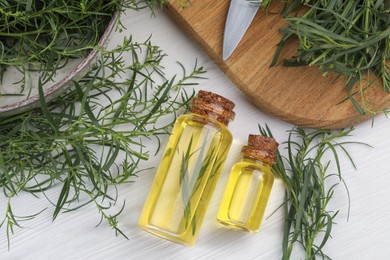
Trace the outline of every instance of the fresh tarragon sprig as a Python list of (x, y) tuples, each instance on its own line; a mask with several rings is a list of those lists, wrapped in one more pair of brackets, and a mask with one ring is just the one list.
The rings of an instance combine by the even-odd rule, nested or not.
[[(282, 244), (283, 260), (291, 259), (293, 248), (301, 247), (304, 252), (304, 259), (314, 259), (318, 257), (324, 259), (331, 259), (324, 251), (324, 247), (331, 236), (332, 228), (339, 210), (330, 208), (330, 202), (335, 195), (335, 187), (340, 183), (347, 187), (341, 172), (342, 159), (340, 159), (341, 155), (346, 155), (346, 159), (356, 168), (351, 156), (346, 147), (351, 144), (368, 145), (363, 143), (342, 140), (351, 134), (352, 129), (336, 131), (326, 130), (306, 130), (300, 127), (295, 127), (289, 133), (287, 141), (282, 144), (285, 150), (277, 153), (277, 162), (272, 168), (275, 175), (283, 181), (285, 188), (285, 199), (282, 207), (284, 212), (283, 240)], [(272, 136), (272, 132), (268, 127), (259, 127), (261, 135)], [(347, 188), (348, 198), (349, 200), (349, 193)]]
[[(125, 236), (119, 227), (117, 216), (123, 211), (124, 203), (119, 211), (114, 214), (110, 213), (117, 202), (118, 194), (117, 186), (130, 181), (140, 170), (139, 163), (148, 159), (151, 147), (156, 145), (145, 147), (144, 142), (156, 142), (159, 150), (159, 136), (168, 134), (177, 115), (187, 109), (187, 104), (193, 93), (189, 93), (182, 87), (194, 84), (205, 70), (196, 64), (192, 71), (187, 73), (182, 65), (183, 75), (167, 79), (161, 63), (165, 55), (160, 49), (149, 41), (138, 43), (133, 42), (131, 38), (125, 38), (122, 44), (110, 51), (102, 51), (99, 62), (90, 73), (78, 82), (73, 82), (72, 89), (53, 102), (46, 103), (42, 88), (39, 89), (41, 108), (14, 116), (0, 119), (0, 187), (4, 195), (0, 198), (6, 206), (0, 226), (6, 229), (8, 240), (15, 227), (21, 227), (21, 222), (34, 217), (42, 209), (34, 209), (31, 215), (22, 217), (12, 209), (12, 202), (16, 196), (28, 193), (48, 199), (52, 205), (53, 219), (57, 218), (61, 212), (72, 211), (90, 203), (94, 204), (100, 213), (102, 220), (106, 220), (115, 231)], [(53, 200), (46, 196), (46, 190), (61, 187), (58, 191), (57, 198)]]

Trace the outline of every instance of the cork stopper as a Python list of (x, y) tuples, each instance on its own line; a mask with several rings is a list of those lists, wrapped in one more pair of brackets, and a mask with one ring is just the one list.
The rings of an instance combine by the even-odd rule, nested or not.
[(277, 149), (279, 145), (275, 140), (274, 138), (262, 136), (263, 135), (249, 135), (248, 140), (248, 144), (247, 146), (243, 146), (242, 150), (241, 150), (245, 157), (262, 161), (267, 164), (272, 165), (276, 162), (276, 156), (275, 154)]
[(191, 100), (190, 104), (191, 112), (201, 115), (207, 116), (212, 118), (226, 125), (231, 121), (233, 121), (235, 114), (233, 110), (235, 104), (231, 101), (217, 94), (208, 91), (200, 90), (196, 96)]

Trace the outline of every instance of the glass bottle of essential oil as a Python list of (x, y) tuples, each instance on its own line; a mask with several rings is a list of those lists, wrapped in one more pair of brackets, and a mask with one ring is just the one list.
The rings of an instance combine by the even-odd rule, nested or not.
[(139, 220), (139, 226), (149, 232), (166, 239), (186, 245), (194, 245), (212, 195), (232, 142), (232, 136), (227, 127), (228, 123), (233, 120), (235, 115), (233, 111), (234, 103), (227, 99), (211, 92), (201, 91), (190, 101), (190, 113), (179, 116), (176, 121), (154, 180)]
[(226, 189), (217, 216), (217, 220), (223, 224), (233, 228), (249, 232), (258, 232), (266, 207), (268, 200), (274, 181), (274, 177), (271, 171), (271, 167), (276, 161), (275, 153), (278, 147), (278, 143), (272, 138), (259, 135), (249, 135), (248, 141), (248, 145), (243, 147), (241, 151), (242, 156), (242, 160), (234, 165), (231, 171)]

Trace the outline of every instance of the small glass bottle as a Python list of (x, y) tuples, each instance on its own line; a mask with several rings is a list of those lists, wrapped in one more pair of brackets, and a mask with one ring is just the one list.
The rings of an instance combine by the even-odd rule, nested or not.
[(190, 113), (179, 116), (176, 121), (164, 153), (163, 157), (156, 174), (139, 220), (139, 226), (149, 232), (166, 239), (186, 245), (194, 245), (212, 195), (232, 142), (232, 136), (227, 127), (228, 123), (233, 120), (235, 115), (233, 111), (234, 103), (227, 99), (211, 92), (201, 91), (190, 101)]
[(258, 232), (266, 207), (271, 190), (273, 185), (274, 179), (271, 169), (271, 167), (276, 161), (275, 153), (278, 147), (278, 143), (272, 138), (259, 135), (249, 135), (248, 142), (248, 146), (243, 146), (241, 151), (242, 155), (242, 160), (234, 165), (231, 171), (225, 192), (218, 212), (217, 219), (220, 223), (236, 229), (251, 232)]

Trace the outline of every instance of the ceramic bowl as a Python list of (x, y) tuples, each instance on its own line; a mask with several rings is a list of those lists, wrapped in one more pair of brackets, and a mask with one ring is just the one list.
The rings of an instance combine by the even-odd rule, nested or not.
[[(70, 87), (72, 81), (77, 81), (84, 77), (91, 69), (98, 58), (98, 49), (93, 49), (84, 60), (71, 61), (70, 66), (65, 74), (60, 73), (60, 77), (51, 84), (48, 84), (44, 89), (45, 102), (49, 102), (56, 98)], [(10, 97), (4, 96), (0, 97), (0, 116), (2, 118), (17, 114), (39, 107), (40, 104), (38, 91), (36, 86), (32, 86), (33, 89), (32, 94), (19, 97)], [(103, 48), (106, 46), (112, 32), (115, 31), (115, 27), (118, 19), (118, 12), (115, 12), (98, 43), (98, 46)], [(14, 80), (11, 72), (10, 80)], [(74, 65), (72, 68), (72, 62)], [(6, 84), (11, 86), (12, 84)]]

